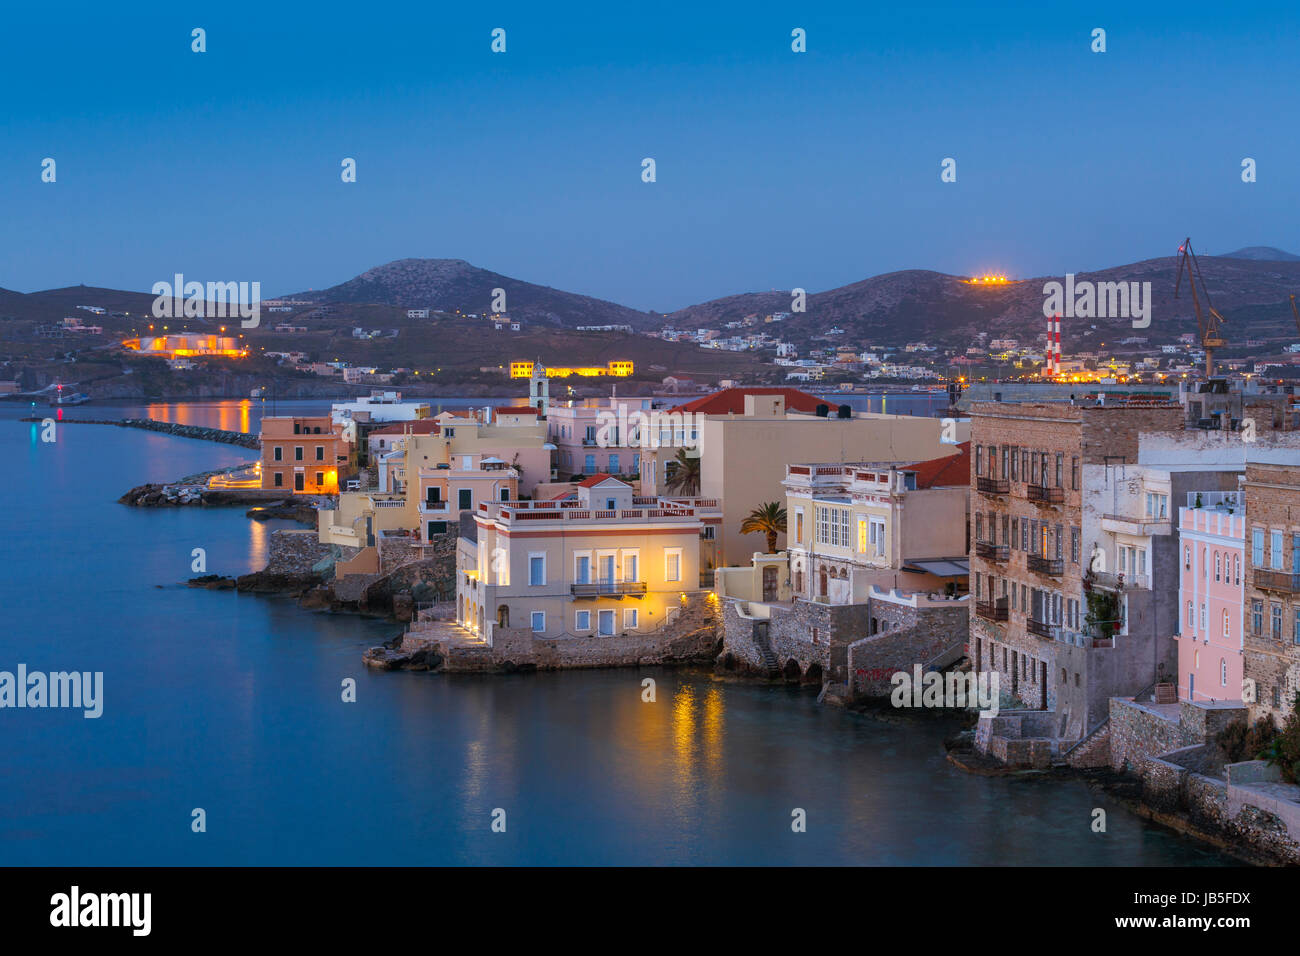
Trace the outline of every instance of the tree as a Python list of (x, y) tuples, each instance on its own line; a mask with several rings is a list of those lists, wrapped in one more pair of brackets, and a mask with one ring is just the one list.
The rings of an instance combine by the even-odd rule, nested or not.
[(667, 464), (674, 466), (666, 478), (666, 488), (671, 492), (687, 496), (694, 496), (698, 494), (700, 486), (700, 457), (687, 455), (687, 449), (679, 449), (675, 458)]
[(767, 553), (775, 553), (778, 534), (785, 533), (787, 526), (787, 510), (776, 502), (768, 502), (753, 510), (743, 521), (739, 531), (743, 534), (762, 533), (766, 535)]

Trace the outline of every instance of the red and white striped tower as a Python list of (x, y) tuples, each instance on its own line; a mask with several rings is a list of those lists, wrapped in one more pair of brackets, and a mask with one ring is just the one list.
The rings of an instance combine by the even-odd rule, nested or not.
[(1062, 357), (1061, 340), (1061, 316), (1058, 314), (1055, 318), (1055, 344), (1054, 371), (1058, 376), (1061, 372), (1061, 361)]

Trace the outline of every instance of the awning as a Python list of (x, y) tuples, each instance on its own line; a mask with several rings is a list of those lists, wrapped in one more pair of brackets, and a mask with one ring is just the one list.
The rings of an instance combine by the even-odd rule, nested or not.
[(907, 562), (903, 567), (903, 571), (915, 571), (941, 577), (961, 576), (969, 574), (969, 563), (967, 559), (951, 559)]

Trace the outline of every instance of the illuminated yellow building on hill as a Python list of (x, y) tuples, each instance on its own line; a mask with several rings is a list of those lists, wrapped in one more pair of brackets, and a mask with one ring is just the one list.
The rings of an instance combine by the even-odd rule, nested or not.
[[(571, 376), (592, 377), (608, 376), (615, 377), (629, 377), (633, 375), (635, 364), (631, 361), (609, 361), (605, 367), (565, 367), (545, 366), (546, 377), (562, 378)], [(527, 379), (533, 376), (535, 363), (531, 361), (512, 361), (510, 367), (510, 377)]]
[(157, 336), (144, 336), (123, 341), (122, 346), (127, 349), (167, 359), (206, 356), (217, 356), (235, 358), (244, 358), (248, 356), (248, 346), (240, 343), (237, 338), (212, 334), (169, 334)]

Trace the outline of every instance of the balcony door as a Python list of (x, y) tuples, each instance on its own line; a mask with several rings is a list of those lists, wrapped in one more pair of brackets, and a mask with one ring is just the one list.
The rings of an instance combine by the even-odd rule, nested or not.
[(598, 574), (600, 582), (612, 582), (616, 579), (615, 570), (615, 557), (612, 553), (607, 555), (600, 555), (598, 559)]
[(591, 583), (590, 577), (591, 573), (591, 557), (586, 555), (576, 557), (575, 578), (576, 583), (581, 584), (587, 584)]

